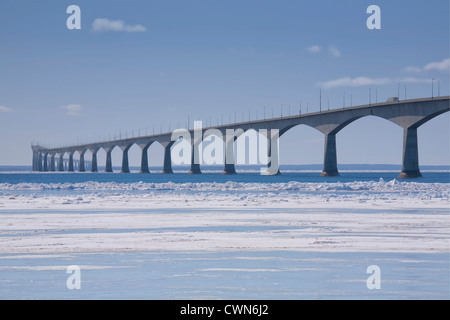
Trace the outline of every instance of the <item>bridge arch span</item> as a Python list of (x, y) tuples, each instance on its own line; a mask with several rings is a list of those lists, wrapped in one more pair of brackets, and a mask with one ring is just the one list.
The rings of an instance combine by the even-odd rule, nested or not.
[(280, 137), (284, 135), (284, 134), (292, 129), (293, 129), (300, 126), (304, 126), (315, 129), (316, 130), (320, 132), (323, 132), (317, 128), (317, 127), (313, 125), (308, 123), (309, 122), (304, 122), (306, 123), (298, 123), (292, 124), (288, 126), (284, 127), (279, 130), (279, 135)]
[[(450, 126), (448, 125), (450, 122), (450, 113), (444, 113), (429, 120), (418, 128), (418, 141), (419, 163), (430, 165), (439, 165), (448, 163), (450, 156), (450, 145), (446, 143), (443, 143), (443, 137), (450, 137)], [(444, 129), (439, 132), (435, 130), (436, 126)]]
[(421, 120), (414, 124), (413, 126), (417, 128), (423, 125), (429, 121), (437, 117), (450, 111), (450, 110), (440, 110), (436, 112), (429, 115), (425, 117)]
[(283, 135), (283, 139), (280, 139), (280, 159), (284, 159), (283, 163), (300, 164), (304, 165), (320, 163), (323, 159), (323, 142), (324, 134), (312, 126), (305, 124), (296, 124), (298, 125), (293, 125), (280, 131), (280, 136)]
[(375, 116), (364, 116), (346, 125), (337, 135), (336, 144), (337, 142), (337, 157), (340, 163), (353, 164), (357, 163), (378, 164), (400, 164), (401, 157), (403, 129), (396, 124), (381, 117)]

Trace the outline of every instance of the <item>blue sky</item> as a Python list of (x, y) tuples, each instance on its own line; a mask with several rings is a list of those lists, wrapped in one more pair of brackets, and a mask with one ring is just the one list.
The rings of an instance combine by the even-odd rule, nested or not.
[[(0, 165), (31, 164), (31, 141), (53, 144), (87, 141), (126, 132), (167, 130), (190, 119), (221, 121), (222, 115), (227, 122), (236, 112), (238, 121), (251, 115), (262, 117), (265, 105), (268, 116), (280, 114), (282, 104), (284, 114), (298, 112), (301, 100), (303, 112), (319, 110), (319, 89), (324, 107), (342, 107), (345, 93), (346, 105), (366, 104), (372, 87), (372, 99), (381, 101), (396, 95), (401, 82), (400, 98), (410, 98), (431, 96), (431, 78), (440, 79), (440, 95), (449, 95), (449, 0), (421, 1), (276, 1), (270, 0), (112, 1), (43, 1), (1, 0), (0, 7)], [(338, 163), (401, 163), (402, 129), (388, 122), (372, 116), (355, 122), (338, 134)], [(290, 130), (281, 140), (281, 164), (321, 163), (323, 155), (323, 135), (313, 129), (301, 126)], [(420, 164), (449, 164), (449, 115), (445, 114), (429, 122), (419, 129)], [(81, 8), (81, 30), (67, 30), (67, 7), (73, 3)], [(373, 3), (381, 8), (381, 30), (368, 30), (366, 8)], [(150, 164), (162, 164), (161, 146), (151, 146)], [(138, 165), (139, 151), (131, 149), (131, 165)], [(114, 165), (119, 164), (120, 154), (115, 154)]]

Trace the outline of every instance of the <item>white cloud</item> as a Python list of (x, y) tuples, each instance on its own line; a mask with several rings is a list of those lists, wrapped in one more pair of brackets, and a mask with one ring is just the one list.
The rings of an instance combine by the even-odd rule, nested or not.
[(445, 71), (449, 71), (450, 67), (450, 59), (448, 58), (440, 62), (432, 62), (426, 65), (423, 69), (426, 71), (432, 70)]
[(341, 52), (335, 47), (334, 46), (330, 46), (329, 48), (329, 52), (334, 56), (336, 57), (340, 57), (341, 56)]
[(61, 109), (65, 110), (67, 115), (72, 116), (76, 116), (80, 115), (81, 112), (83, 108), (81, 105), (75, 104), (70, 104), (72, 105), (68, 105), (60, 107)]
[(450, 59), (448, 58), (438, 62), (433, 62), (429, 63), (422, 68), (421, 68), (414, 66), (410, 66), (403, 69), (403, 71), (413, 73), (418, 73), (424, 71), (429, 71), (433, 70), (442, 71), (449, 71), (450, 69)]
[(385, 85), (393, 83), (429, 83), (432, 81), (429, 79), (411, 77), (397, 78), (394, 79), (385, 77), (386, 78), (373, 78), (362, 76), (353, 78), (347, 77), (337, 79), (324, 82), (319, 82), (317, 85), (320, 87), (327, 89), (339, 87), (355, 87), (368, 86)]
[(143, 26), (139, 24), (135, 25), (129, 25), (125, 24), (125, 22), (121, 20), (111, 20), (104, 18), (96, 18), (92, 24), (92, 28), (94, 32), (106, 32), (110, 31), (119, 32), (145, 32), (147, 29)]
[(13, 110), (9, 108), (4, 106), (0, 106), (0, 112), (9, 112)]
[(347, 87), (356, 87), (370, 85), (381, 85), (390, 83), (392, 80), (388, 78), (379, 78), (359, 77), (353, 78), (347, 77), (318, 83), (319, 86), (323, 88)]
[(431, 79), (421, 78), (409, 77), (406, 77), (402, 78), (393, 80), (393, 82), (402, 83), (431, 83), (432, 80)]
[(422, 71), (422, 69), (418, 67), (413, 66), (409, 66), (405, 68), (404, 67), (403, 71), (413, 73), (418, 73)]
[(312, 53), (319, 53), (322, 49), (321, 47), (317, 45), (313, 45), (313, 46), (307, 48), (308, 51)]
[[(317, 45), (312, 45), (314, 46), (307, 47), (306, 50), (313, 54), (319, 53), (321, 52), (323, 48), (321, 46)], [(341, 53), (339, 49), (332, 45), (330, 47), (329, 45), (328, 51), (330, 54), (336, 57), (340, 57), (341, 55)]]

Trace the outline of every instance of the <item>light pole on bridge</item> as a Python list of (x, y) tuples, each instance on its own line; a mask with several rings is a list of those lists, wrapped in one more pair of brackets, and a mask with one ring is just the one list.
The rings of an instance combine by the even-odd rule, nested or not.
[(436, 80), (438, 81), (438, 97), (440, 97), (440, 79)]
[(345, 98), (346, 92), (344, 92), (343, 95), (343, 109), (345, 109)]
[(319, 97), (320, 95), (319, 110), (321, 113), (322, 109), (322, 92), (320, 88), (320, 92)]
[(434, 99), (434, 78), (432, 78), (432, 99)]

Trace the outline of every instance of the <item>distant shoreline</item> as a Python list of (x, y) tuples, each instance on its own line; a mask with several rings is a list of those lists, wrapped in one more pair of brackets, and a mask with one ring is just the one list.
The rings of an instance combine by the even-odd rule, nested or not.
[[(401, 170), (401, 165), (389, 164), (339, 164), (339, 171), (346, 172), (377, 171), (383, 171), (388, 172)], [(294, 171), (320, 171), (324, 168), (322, 164), (311, 164), (307, 165), (280, 165), (280, 170), (285, 172)], [(23, 166), (5, 165), (0, 167), (0, 172), (32, 172), (32, 166)], [(420, 167), (421, 171), (450, 171), (450, 165), (421, 165)], [(259, 171), (264, 165), (256, 165), (240, 166), (236, 165), (236, 171), (248, 172)], [(203, 171), (223, 171), (223, 165), (206, 166), (202, 166)], [(189, 171), (189, 166), (179, 166), (181, 167), (173, 166), (174, 171), (181, 171), (185, 170)], [(162, 166), (150, 166), (150, 171), (157, 172), (162, 170)], [(140, 167), (129, 166), (131, 171), (139, 171)], [(114, 166), (113, 170), (120, 171), (120, 166)], [(99, 173), (105, 169), (101, 166), (99, 166)]]

